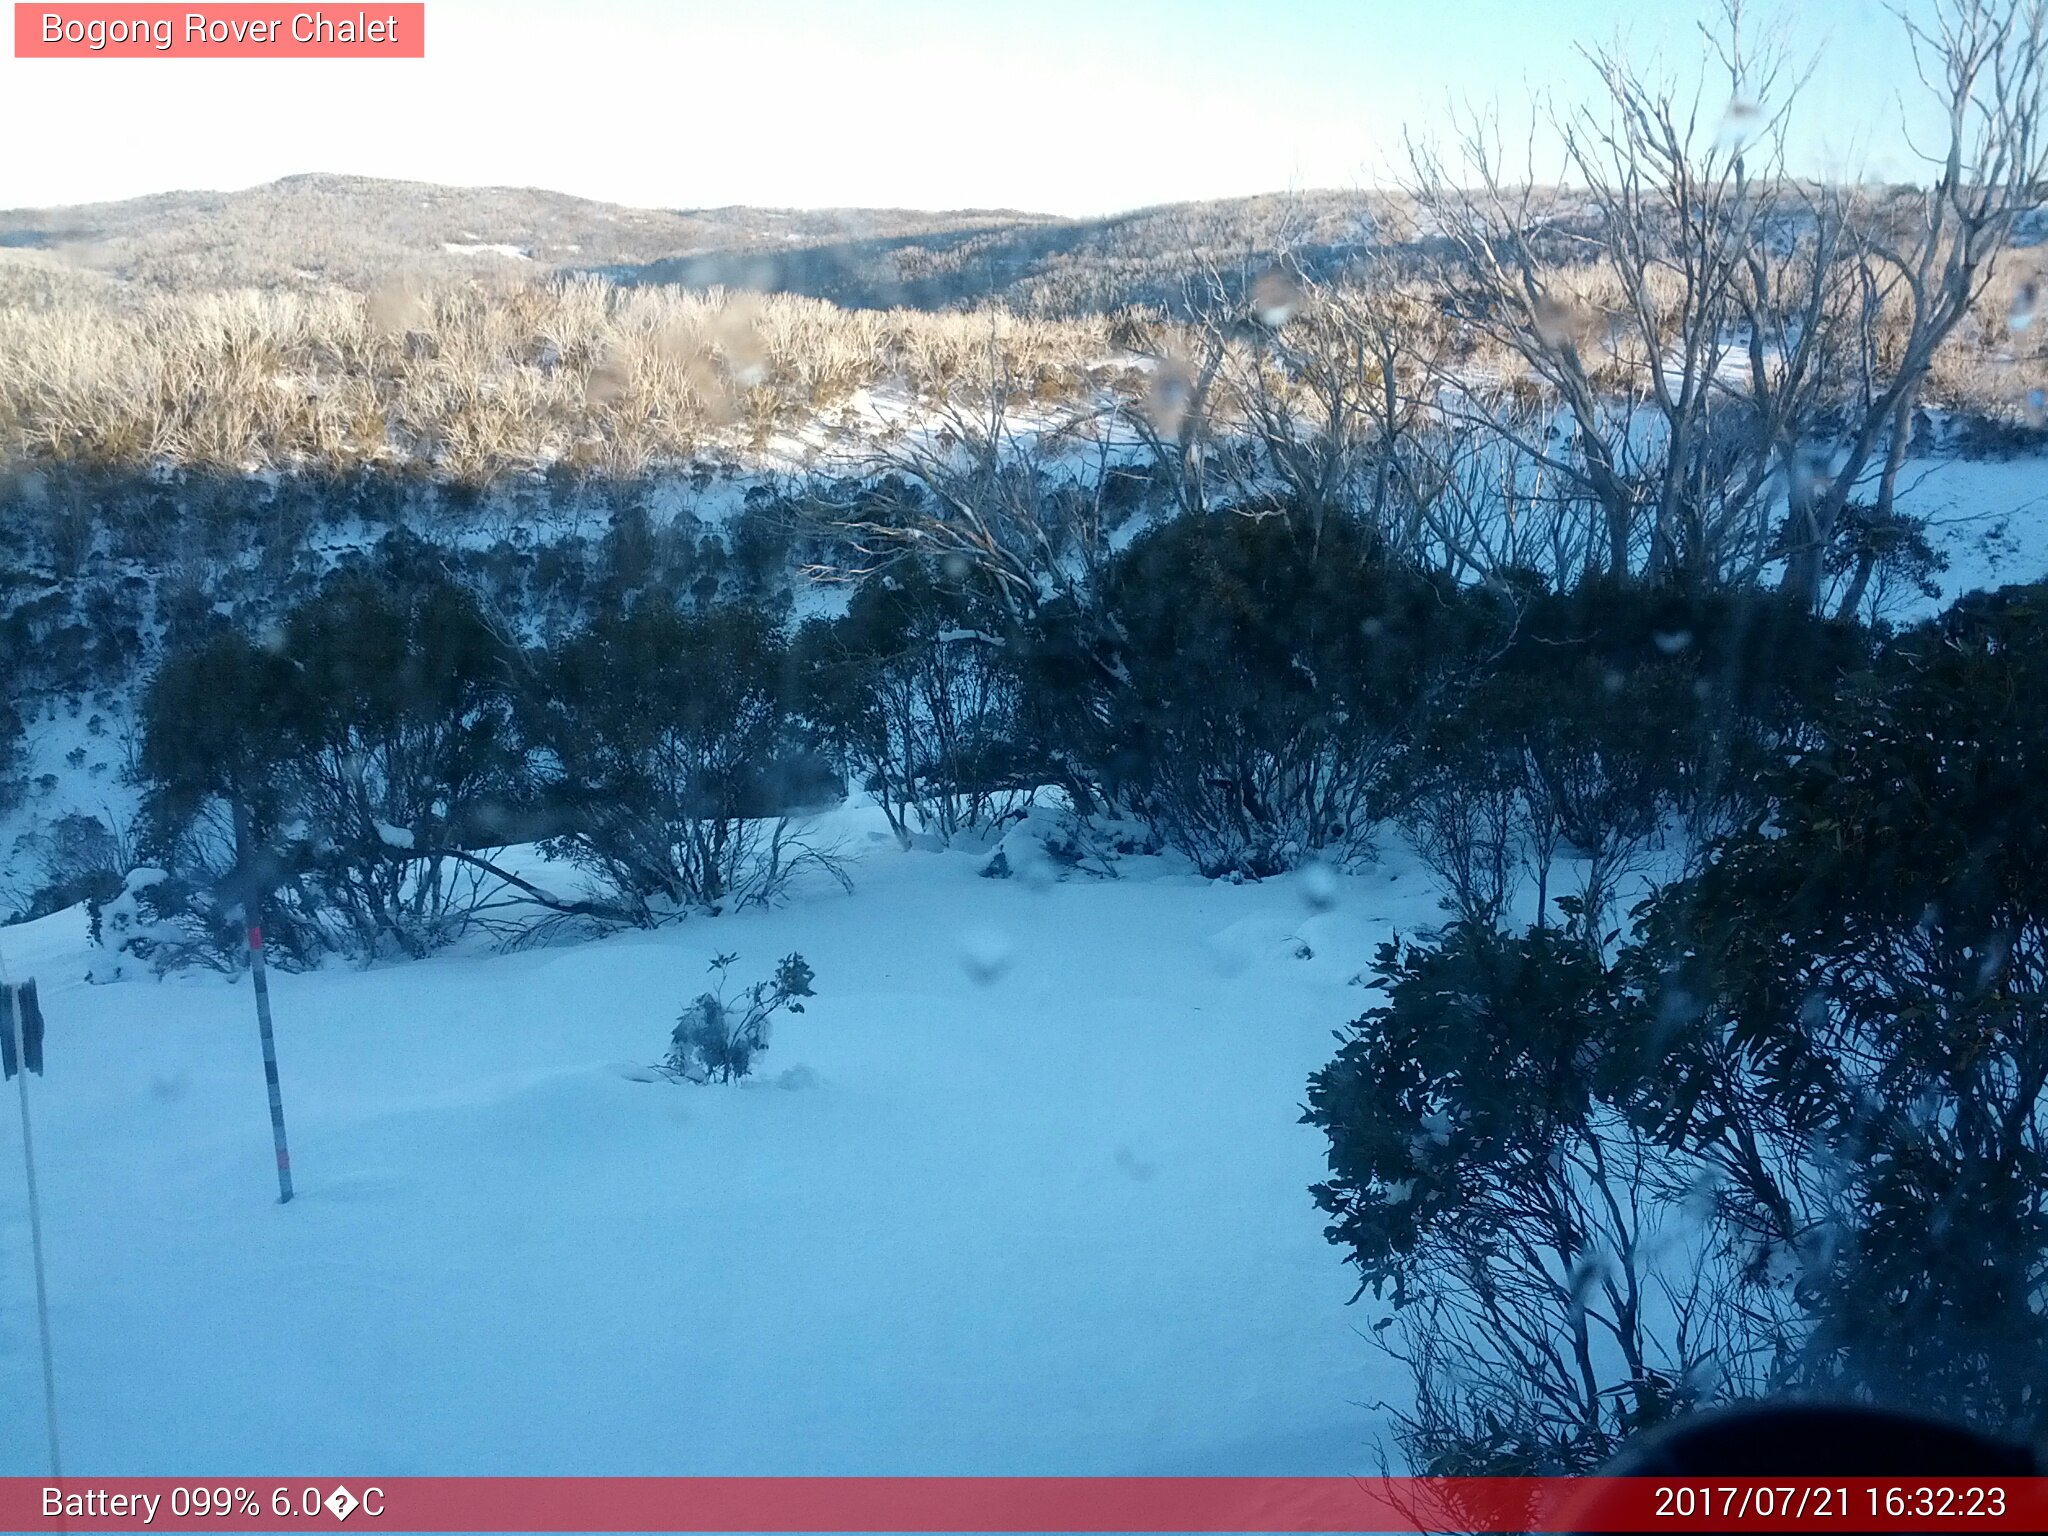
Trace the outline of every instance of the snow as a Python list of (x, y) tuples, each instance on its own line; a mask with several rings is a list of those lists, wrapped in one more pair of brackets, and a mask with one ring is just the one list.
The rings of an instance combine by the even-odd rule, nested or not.
[[(1156, 860), (1122, 860), (1115, 879), (1065, 878), (1028, 823), (999, 845), (1010, 880), (980, 878), (991, 850), (901, 853), (876, 818), (850, 815), (835, 831), (866, 849), (851, 897), (816, 891), (789, 906), (569, 947), (272, 978), (300, 1199), (277, 1208), (249, 991), (206, 975), (155, 983), (88, 947), (81, 910), (0, 931), (8, 974), (41, 982), (52, 1076), (34, 1083), (67, 1461), (80, 1474), (256, 1475), (355, 1466), (391, 1473), (1337, 1473), (1374, 1470), (1375, 1402), (1401, 1395), (1310, 1201), (1323, 1144), (1297, 1120), (1307, 1078), (1371, 998), (1353, 984), (1388, 933), (1439, 922), (1430, 881), (1397, 849), (1362, 875), (1313, 866), (1292, 880), (1212, 885)], [(1905, 595), (1887, 615), (1905, 623), (1971, 590), (2048, 575), (2048, 464), (1931, 453), (1910, 462), (1899, 493), (1951, 559), (1938, 601)], [(129, 699), (41, 701), (27, 714), (28, 798), (0, 821), (0, 852), (72, 812), (127, 830), (137, 809)], [(783, 1020), (754, 1083), (691, 1089), (650, 1070), (713, 953), (731, 950), (743, 984), (799, 949), (819, 972), (806, 1014)], [(928, 430), (908, 396), (868, 389), (829, 422), (654, 488), (654, 515), (718, 528), (784, 473), (872, 470), (877, 447)], [(0, 1105), (0, 1423), (39, 1423), (40, 1395), (15, 1114)], [(601, 509), (491, 496), (459, 539), (483, 547), (515, 530), (541, 544), (604, 524)], [(39, 1435), (0, 1441), (0, 1475), (42, 1471)], [(24, 851), (0, 884), (0, 898), (25, 902), (43, 874)], [(802, 585), (798, 617), (843, 608), (846, 586)], [(377, 528), (325, 529), (324, 558), (366, 547)], [(139, 870), (105, 921), (138, 923)]]
[[(92, 985), (82, 911), (0, 930), (9, 974), (38, 978), (49, 1023), (49, 1076), (32, 1084), (67, 1469), (77, 1474), (252, 1475), (357, 1466), (398, 1474), (1336, 1474), (1371, 1471), (1389, 1367), (1360, 1336), (1372, 1320), (1306, 1191), (1324, 1173), (1320, 1134), (1297, 1122), (1307, 1079), (1370, 997), (1352, 983), (1387, 932), (1437, 921), (1428, 881), (1396, 857), (1361, 874), (1228, 886), (1154, 859), (1124, 859), (1118, 879), (984, 879), (988, 849), (902, 853), (872, 812), (837, 812), (829, 832), (863, 849), (852, 895), (821, 887), (785, 906), (557, 948), (271, 977), (298, 1199), (278, 1206), (249, 988), (209, 976)], [(649, 1080), (677, 1013), (724, 950), (744, 984), (801, 950), (819, 977), (806, 1013), (783, 1019), (754, 1082), (720, 1089)], [(17, 1122), (0, 1111), (0, 1420), (41, 1422)], [(39, 1434), (0, 1440), (0, 1475), (42, 1470)]]
[(41, 856), (26, 844), (68, 815), (91, 816), (115, 830), (130, 827), (140, 807), (140, 794), (127, 777), (138, 743), (130, 701), (118, 695), (16, 701), (24, 728), (26, 790), (18, 804), (0, 811), (0, 915), (23, 907), (49, 878)]
[(1898, 501), (1902, 510), (1928, 519), (1930, 540), (1949, 558), (1949, 568), (1937, 578), (1942, 593), (1938, 601), (1915, 603), (1901, 618), (1924, 617), (1971, 591), (2040, 580), (2048, 575), (2048, 461), (2037, 455), (2022, 455), (2007, 459), (1923, 458), (1912, 460), (1902, 477)]
[(493, 256), (522, 261), (531, 261), (531, 255), (528, 250), (511, 244), (468, 241), (458, 242), (443, 241), (442, 248), (445, 253), (454, 255)]
[(414, 835), (410, 830), (378, 820), (372, 823), (381, 843), (385, 846), (396, 849), (411, 850), (415, 845)]

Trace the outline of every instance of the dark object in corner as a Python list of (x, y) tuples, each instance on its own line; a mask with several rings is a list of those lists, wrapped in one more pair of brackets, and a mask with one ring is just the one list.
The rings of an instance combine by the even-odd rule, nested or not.
[[(1601, 1478), (1787, 1477), (2031, 1477), (2044, 1475), (2043, 1459), (2029, 1446), (1997, 1439), (1953, 1422), (1864, 1406), (1790, 1403), (1732, 1407), (1689, 1416), (1646, 1434), (1601, 1470)], [(1598, 1528), (1599, 1493), (1593, 1493), (1574, 1513), (1587, 1527)]]

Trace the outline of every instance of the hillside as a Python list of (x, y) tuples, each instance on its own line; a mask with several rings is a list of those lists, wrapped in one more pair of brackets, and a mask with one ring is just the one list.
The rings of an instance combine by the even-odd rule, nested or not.
[(414, 266), (505, 259), (549, 270), (643, 264), (708, 251), (738, 251), (846, 240), (907, 239), (972, 230), (1025, 228), (1050, 222), (1037, 215), (969, 210), (935, 213), (898, 210), (642, 209), (527, 188), (465, 187), (309, 173), (234, 192), (179, 191), (108, 203), (0, 211), (0, 247), (45, 252), (60, 262), (150, 286), (183, 287), (234, 284), (293, 286), (315, 280), (352, 284)]
[(595, 272), (622, 282), (651, 281), (793, 293), (860, 307), (940, 307), (997, 298), (1025, 307), (1072, 313), (1171, 298), (1193, 263), (1203, 259), (1227, 265), (1284, 241), (1334, 259), (1359, 248), (1381, 221), (1386, 200), (1366, 193), (1315, 193), (1183, 204), (1080, 221), (1011, 210), (789, 209), (742, 207), (676, 210), (635, 208), (534, 189), (461, 187), (316, 173), (233, 192), (174, 192), (111, 203), (0, 211), (0, 252), (152, 288), (366, 286), (395, 274), (508, 266), (532, 272)]

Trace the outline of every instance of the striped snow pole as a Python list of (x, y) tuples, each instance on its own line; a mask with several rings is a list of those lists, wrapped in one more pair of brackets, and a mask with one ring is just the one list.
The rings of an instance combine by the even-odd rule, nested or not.
[(44, 1024), (33, 979), (18, 985), (7, 984), (0, 966), (0, 1069), (7, 1078), (19, 1075), (20, 1110), (33, 1265), (42, 1361), (47, 1433), (53, 1479), (62, 1477), (39, 1192), (35, 1168), (27, 1079), (31, 1071), (40, 1077), (44, 1070), (43, 1052)]
[(222, 886), (245, 924), (259, 1028), (281, 1204), (291, 1202), (293, 1191), (270, 1004), (262, 923), (265, 897), (274, 881), (271, 865), (259, 852), (252, 832), (249, 808), (245, 797), (238, 793), (231, 797), (237, 864)]
[(274, 1145), (281, 1204), (290, 1202), (293, 1197), (289, 1152), (282, 1106), (279, 1074), (277, 1066), (261, 920), (249, 923), (247, 935)]

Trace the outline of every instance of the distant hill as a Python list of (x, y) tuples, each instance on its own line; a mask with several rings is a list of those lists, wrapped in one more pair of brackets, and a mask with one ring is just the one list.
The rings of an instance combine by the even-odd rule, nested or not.
[(109, 203), (0, 211), (0, 247), (41, 249), (81, 266), (133, 281), (172, 286), (234, 282), (287, 285), (313, 278), (353, 283), (413, 263), (490, 259), (529, 260), (548, 269), (646, 263), (696, 252), (1027, 225), (1047, 220), (1014, 211), (925, 213), (899, 210), (641, 209), (533, 189), (461, 187), (312, 173), (233, 192), (174, 192)]
[(1128, 302), (1173, 303), (1190, 273), (1208, 264), (1233, 271), (1285, 244), (1318, 265), (1342, 265), (1380, 233), (1392, 204), (1375, 194), (1322, 192), (1177, 205), (1091, 219), (1068, 219), (1011, 210), (641, 209), (533, 189), (460, 187), (334, 175), (300, 175), (237, 192), (175, 192), (111, 203), (0, 211), (0, 250), (37, 253), (32, 259), (153, 288), (368, 286), (407, 271), (511, 267), (551, 272), (596, 271), (616, 281), (714, 285), (825, 298), (846, 306), (945, 308), (996, 299), (1055, 315), (1097, 312)]
[[(1192, 285), (1237, 288), (1282, 249), (1317, 275), (1332, 276), (1373, 248), (1420, 252), (1411, 206), (1396, 193), (1315, 191), (1185, 203), (1079, 220), (1014, 210), (786, 209), (748, 207), (645, 209), (526, 188), (475, 188), (313, 173), (234, 192), (175, 192), (111, 203), (0, 211), (1, 274), (18, 293), (74, 273), (148, 289), (371, 287), (401, 273), (504, 271), (596, 273), (618, 283), (730, 288), (815, 297), (849, 308), (956, 309), (996, 300), (1018, 310), (1057, 317), (1099, 315), (1133, 303), (1178, 309)], [(1590, 228), (1584, 195), (1552, 190), (1539, 194), (1539, 208), (1567, 261)], [(2048, 208), (2015, 233), (2019, 247), (2048, 240)]]

